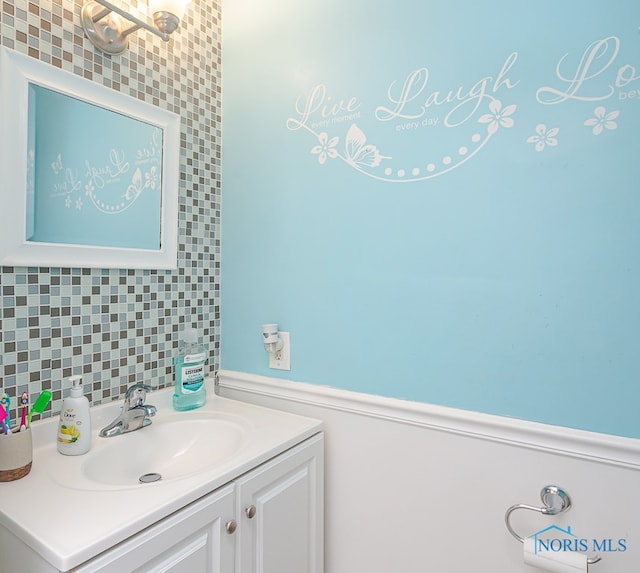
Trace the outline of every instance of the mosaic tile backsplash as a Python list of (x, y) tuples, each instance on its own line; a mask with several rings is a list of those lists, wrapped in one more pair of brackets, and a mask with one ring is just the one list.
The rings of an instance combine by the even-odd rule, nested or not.
[[(220, 180), (220, 116), (221, 94), (220, 5), (214, 0), (192, 0), (181, 25), (167, 44), (144, 30), (131, 35), (129, 47), (121, 56), (109, 56), (99, 51), (85, 37), (80, 22), (81, 0), (43, 0), (36, 2), (2, 0), (0, 4), (0, 38), (2, 45), (172, 112), (181, 115), (178, 270), (172, 271), (105, 269), (0, 267), (0, 392), (7, 392), (12, 400), (11, 420), (16, 420), (16, 396), (27, 390), (33, 403), (42, 390), (51, 389), (53, 398), (43, 417), (57, 415), (68, 389), (67, 378), (73, 374), (84, 374), (85, 393), (93, 405), (121, 398), (129, 385), (142, 380), (162, 388), (173, 383), (172, 359), (177, 349), (179, 333), (185, 325), (196, 327), (210, 352), (208, 373), (217, 371), (219, 342)], [(139, 18), (146, 3), (116, 1)], [(0, 188), (0, 209), (10, 208), (10, 190)]]

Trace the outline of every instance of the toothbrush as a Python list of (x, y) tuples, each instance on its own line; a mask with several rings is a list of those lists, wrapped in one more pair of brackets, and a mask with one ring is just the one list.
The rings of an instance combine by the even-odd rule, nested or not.
[(38, 397), (32, 407), (27, 417), (27, 423), (26, 425), (28, 429), (31, 423), (31, 419), (34, 412), (38, 413), (42, 413), (51, 399), (52, 395), (49, 390), (44, 390)]
[(5, 419), (8, 419), (8, 415), (2, 403), (0, 403), (0, 425), (1, 423), (3, 430), (5, 436), (9, 433), (9, 428), (6, 422), (5, 423)]
[(10, 413), (11, 403), (10, 396), (6, 392), (0, 395), (0, 403), (4, 407), (6, 415), (6, 422), (7, 426), (11, 427), (10, 418)]
[(21, 418), (20, 431), (26, 429), (26, 422), (27, 414), (29, 399), (29, 395), (26, 391), (21, 394), (19, 402), (22, 406), (22, 414)]

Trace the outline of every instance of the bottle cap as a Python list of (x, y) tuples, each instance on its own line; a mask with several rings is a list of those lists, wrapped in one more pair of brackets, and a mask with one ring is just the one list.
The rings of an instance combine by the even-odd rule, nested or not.
[(184, 342), (189, 343), (196, 343), (198, 339), (197, 333), (196, 329), (192, 328), (185, 328), (181, 334), (181, 338)]
[(83, 396), (83, 389), (82, 376), (80, 375), (70, 376), (69, 380), (71, 383), (71, 397), (75, 397), (75, 398)]

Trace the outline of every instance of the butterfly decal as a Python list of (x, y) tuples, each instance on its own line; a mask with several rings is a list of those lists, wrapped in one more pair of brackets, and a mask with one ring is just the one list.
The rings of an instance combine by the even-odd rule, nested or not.
[(56, 160), (51, 163), (51, 167), (55, 174), (58, 175), (63, 168), (62, 158), (60, 152), (57, 156)]
[(352, 124), (348, 131), (345, 141), (345, 152), (347, 162), (354, 166), (369, 167), (378, 167), (383, 159), (390, 159), (390, 157), (382, 156), (376, 146), (366, 143), (366, 137), (364, 133), (356, 124)]
[(134, 173), (132, 179), (132, 183), (128, 186), (126, 191), (123, 197), (128, 201), (133, 201), (139, 196), (142, 191), (142, 173), (139, 167)]

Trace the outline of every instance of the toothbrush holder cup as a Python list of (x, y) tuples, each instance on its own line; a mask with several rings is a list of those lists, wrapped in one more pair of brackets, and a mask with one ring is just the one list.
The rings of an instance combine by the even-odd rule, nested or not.
[(5, 435), (0, 432), (0, 482), (6, 482), (16, 480), (26, 476), (31, 470), (33, 453), (31, 428), (27, 428), (20, 431), (15, 427), (14, 430)]

